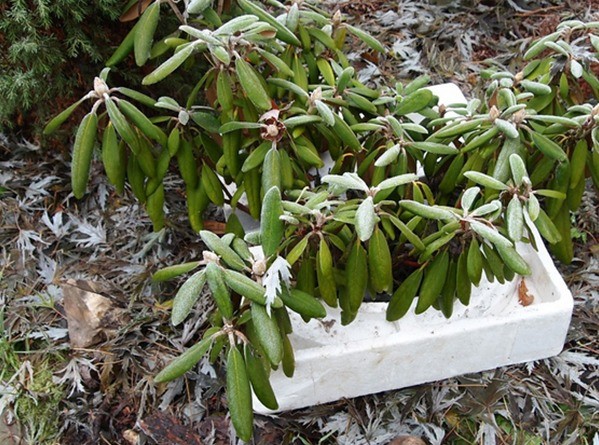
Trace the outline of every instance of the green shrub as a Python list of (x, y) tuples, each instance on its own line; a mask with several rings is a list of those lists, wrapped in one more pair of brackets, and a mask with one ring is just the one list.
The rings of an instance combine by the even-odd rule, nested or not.
[(116, 20), (123, 3), (117, 0), (102, 0), (95, 2), (83, 2), (75, 0), (38, 0), (31, 2), (20, 0), (8, 0), (0, 5), (0, 100), (0, 131), (17, 126), (35, 126), (36, 122), (42, 123), (81, 90), (82, 83), (101, 68), (106, 57), (111, 52), (111, 41), (120, 38), (114, 34)]
[[(293, 375), (293, 352), (288, 339), (291, 328), (287, 310), (298, 312), (305, 319), (324, 317), (325, 305), (342, 307), (342, 324), (353, 321), (366, 294), (391, 294), (387, 320), (399, 319), (415, 302), (417, 314), (434, 307), (450, 317), (456, 300), (468, 305), (472, 287), (484, 277), (501, 282), (530, 274), (530, 268), (514, 248), (517, 241), (534, 243), (537, 229), (564, 262), (572, 260), (569, 211), (578, 208), (585, 177), (599, 183), (598, 107), (582, 103), (572, 92), (583, 78), (594, 94), (598, 83), (589, 67), (597, 48), (596, 23), (567, 22), (531, 48), (525, 56), (532, 61), (519, 73), (491, 73), (487, 97), (436, 109), (437, 99), (426, 87), (427, 77), (375, 91), (358, 82), (342, 50), (348, 32), (378, 51), (385, 49), (370, 36), (306, 2), (286, 6), (270, 0), (277, 17), (250, 0), (237, 0), (218, 12), (205, 0), (194, 0), (178, 16), (182, 22), (167, 38), (153, 42), (155, 32), (169, 8), (152, 3), (108, 63), (116, 66), (132, 54), (138, 66), (166, 52), (171, 56), (142, 80), (152, 86), (180, 70), (196, 77), (195, 86), (185, 101), (166, 96), (156, 99), (126, 88), (110, 87), (108, 68), (95, 81), (93, 90), (47, 125), (47, 132), (53, 132), (78, 106), (90, 100), (93, 105), (81, 124), (75, 141), (72, 168), (73, 193), (78, 198), (85, 194), (90, 164), (101, 132), (101, 154), (108, 178), (121, 193), (127, 183), (145, 205), (157, 231), (165, 226), (163, 178), (175, 163), (186, 187), (190, 224), (208, 247), (200, 261), (170, 267), (154, 274), (158, 282), (199, 269), (183, 285), (173, 301), (172, 324), (185, 320), (207, 283), (216, 305), (211, 327), (200, 341), (156, 376), (157, 383), (181, 376), (205, 354), (227, 358), (227, 387), (232, 421), (241, 439), (250, 440), (252, 428), (250, 385), (267, 408), (277, 407), (267, 378), (271, 368), (281, 366), (287, 375)], [(209, 202), (246, 211), (261, 222), (259, 232), (245, 234), (235, 212), (229, 218), (223, 238), (203, 229), (202, 214)], [(329, 172), (320, 179), (315, 169), (322, 168), (325, 152), (334, 160)], [(264, 257), (252, 254), (251, 245), (260, 245)], [(418, 124), (411, 119), (415, 112), (425, 118)]]

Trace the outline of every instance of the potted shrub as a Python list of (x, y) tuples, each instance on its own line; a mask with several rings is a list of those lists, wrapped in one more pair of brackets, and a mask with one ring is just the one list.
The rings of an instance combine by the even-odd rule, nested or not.
[[(142, 81), (149, 89), (178, 69), (197, 74), (198, 80), (188, 97), (153, 97), (129, 89), (110, 86), (108, 68), (94, 81), (94, 89), (47, 125), (48, 134), (65, 121), (75, 108), (91, 99), (92, 109), (82, 120), (73, 145), (72, 190), (77, 199), (85, 194), (90, 162), (99, 139), (106, 174), (120, 194), (127, 183), (137, 198), (145, 204), (156, 231), (169, 224), (164, 213), (166, 195), (162, 181), (175, 163), (184, 182), (191, 226), (208, 248), (196, 262), (166, 267), (153, 275), (157, 282), (192, 272), (173, 300), (172, 321), (175, 326), (185, 319), (206, 285), (215, 302), (212, 324), (201, 340), (163, 369), (154, 379), (159, 384), (183, 375), (205, 354), (226, 359), (228, 399), (232, 422), (241, 440), (249, 440), (252, 433), (252, 390), (266, 409), (277, 409), (277, 401), (269, 380), (270, 370), (280, 368), (288, 377), (294, 374), (290, 311), (307, 321), (324, 317), (328, 308), (340, 307), (340, 323), (349, 325), (358, 315), (366, 295), (373, 299), (388, 297), (385, 313), (389, 322), (403, 317), (414, 304), (416, 314), (437, 310), (449, 318), (457, 304), (467, 305), (480, 280), (508, 282), (531, 273), (531, 267), (521, 254), (520, 243), (539, 247), (538, 231), (562, 262), (572, 260), (569, 211), (577, 209), (587, 175), (599, 182), (596, 117), (599, 109), (583, 103), (577, 91), (582, 85), (596, 93), (599, 82), (589, 67), (598, 42), (595, 23), (565, 22), (557, 31), (532, 45), (524, 57), (531, 60), (520, 73), (492, 72), (486, 96), (464, 104), (439, 106), (424, 77), (375, 90), (361, 83), (342, 50), (349, 34), (377, 51), (385, 51), (381, 44), (364, 32), (306, 2), (285, 5), (273, 0), (266, 6), (247, 0), (215, 3), (204, 0), (191, 0), (183, 11), (172, 2), (152, 1), (106, 65), (116, 68), (132, 52), (138, 66), (161, 61)], [(224, 236), (203, 229), (202, 214), (210, 203), (234, 207)], [(246, 234), (236, 214), (243, 211), (260, 221), (260, 230)], [(178, 28), (165, 31), (157, 25), (171, 9), (181, 22)], [(324, 157), (333, 160), (326, 175), (320, 176)], [(416, 124), (414, 112), (424, 119)]]

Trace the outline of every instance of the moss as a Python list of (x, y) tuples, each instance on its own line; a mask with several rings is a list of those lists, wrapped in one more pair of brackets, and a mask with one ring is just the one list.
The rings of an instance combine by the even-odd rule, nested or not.
[(36, 370), (33, 379), (15, 403), (15, 414), (22, 426), (27, 443), (46, 444), (53, 444), (59, 436), (60, 426), (60, 403), (65, 395), (62, 387), (53, 382), (53, 375), (50, 369), (49, 362), (41, 362), (41, 369)]

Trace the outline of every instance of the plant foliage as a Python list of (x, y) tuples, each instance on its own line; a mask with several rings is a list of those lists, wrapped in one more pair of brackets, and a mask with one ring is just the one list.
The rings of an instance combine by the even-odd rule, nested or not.
[[(182, 323), (207, 285), (216, 307), (212, 326), (200, 341), (156, 376), (156, 382), (168, 381), (191, 369), (203, 354), (226, 356), (228, 397), (233, 425), (242, 440), (250, 440), (252, 428), (250, 387), (265, 406), (276, 410), (277, 403), (268, 380), (269, 371), (280, 366), (291, 377), (294, 367), (289, 310), (299, 313), (305, 320), (326, 316), (325, 305), (341, 307), (343, 324), (353, 321), (366, 294), (391, 294), (386, 319), (399, 320), (412, 306), (418, 314), (435, 307), (450, 318), (456, 300), (467, 306), (472, 287), (485, 278), (503, 283), (531, 271), (516, 249), (519, 242), (536, 243), (536, 230), (551, 244), (553, 252), (566, 263), (572, 260), (569, 212), (579, 207), (587, 176), (599, 186), (599, 107), (583, 103), (582, 86), (597, 94), (599, 82), (590, 68), (599, 49), (598, 23), (564, 22), (554, 33), (533, 44), (524, 56), (530, 61), (519, 73), (491, 72), (486, 96), (463, 104), (437, 107), (437, 99), (426, 87), (428, 78), (375, 90), (360, 83), (342, 49), (349, 33), (379, 52), (386, 49), (368, 34), (345, 23), (340, 13), (330, 16), (307, 1), (285, 5), (273, 0), (269, 8), (248, 0), (233, 1), (222, 9), (205, 0), (192, 1), (176, 14), (181, 24), (165, 39), (154, 41), (155, 32), (171, 9), (160, 0), (150, 3), (107, 65), (115, 66), (131, 54), (140, 67), (159, 53), (168, 57), (142, 80), (150, 86), (181, 70), (196, 74), (197, 83), (184, 103), (166, 95), (155, 99), (139, 92), (110, 85), (108, 68), (95, 79), (93, 90), (47, 125), (51, 133), (79, 106), (92, 102), (91, 109), (82, 121), (75, 139), (71, 181), (76, 198), (84, 195), (94, 149), (99, 145), (107, 176), (120, 193), (127, 183), (146, 209), (157, 231), (166, 225), (164, 179), (172, 165), (176, 165), (185, 185), (190, 223), (208, 248), (200, 261), (159, 270), (154, 279), (161, 281), (194, 271), (173, 300), (172, 324)], [(210, 202), (243, 211), (260, 220), (260, 231), (245, 234), (234, 212), (227, 223), (229, 233), (221, 237), (203, 229), (202, 214)]]
[[(10, 0), (0, 4), (0, 98), (0, 128), (11, 128), (19, 115), (32, 114), (42, 121), (56, 112), (56, 99), (69, 98), (81, 83), (81, 78), (87, 78), (100, 68), (110, 50), (112, 33), (106, 31), (119, 15), (122, 2), (115, 0), (102, 0), (94, 2), (82, 2), (74, 0), (62, 0), (58, 1), (40, 0), (29, 2), (18, 0)], [(34, 122), (23, 122), (22, 125), (32, 125)]]

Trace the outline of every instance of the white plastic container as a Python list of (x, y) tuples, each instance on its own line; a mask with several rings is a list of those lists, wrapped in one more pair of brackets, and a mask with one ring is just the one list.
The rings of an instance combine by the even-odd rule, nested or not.
[[(479, 287), (473, 288), (470, 305), (466, 308), (457, 301), (452, 318), (448, 320), (439, 312), (432, 309), (421, 315), (414, 315), (413, 306), (404, 318), (392, 323), (385, 321), (386, 303), (364, 303), (355, 321), (348, 326), (341, 326), (339, 310), (331, 309), (324, 320), (313, 320), (305, 324), (298, 315), (291, 314), (294, 333), (289, 336), (295, 352), (296, 368), (294, 378), (287, 378), (281, 370), (271, 373), (271, 382), (279, 404), (279, 411), (291, 410), (347, 398), (391, 390), (512, 364), (541, 359), (558, 354), (562, 349), (570, 322), (573, 306), (572, 295), (553, 263), (541, 240), (538, 238), (538, 252), (528, 245), (519, 245), (518, 250), (532, 268), (532, 275), (524, 280), (530, 294), (534, 299), (532, 304), (523, 307), (519, 302), (518, 289), (520, 278), (503, 285), (482, 280)], [(273, 413), (254, 398), (254, 411), (264, 414)]]

